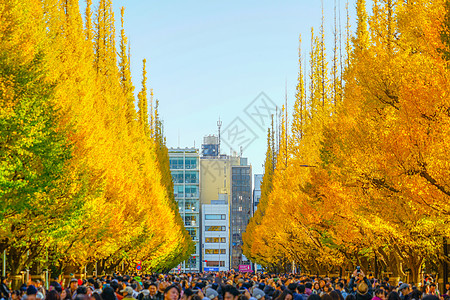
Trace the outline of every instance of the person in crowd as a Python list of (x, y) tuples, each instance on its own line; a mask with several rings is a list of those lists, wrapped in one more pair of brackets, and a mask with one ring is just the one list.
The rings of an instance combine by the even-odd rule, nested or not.
[(397, 291), (401, 299), (402, 300), (409, 300), (410, 298), (411, 289), (409, 284), (405, 283), (403, 283), (398, 287)]
[(266, 300), (265, 295), (265, 294), (262, 290), (258, 288), (254, 288), (252, 292), (252, 297), (249, 299), (254, 300), (254, 299), (258, 300)]
[(315, 282), (313, 286), (312, 293), (320, 295), (322, 291), (320, 288), (320, 286), (319, 282)]
[(323, 293), (329, 294), (333, 289), (331, 283), (327, 283), (323, 286), (322, 290), (322, 294)]
[(349, 290), (354, 290), (357, 292), (353, 294), (356, 296), (356, 300), (371, 300), (373, 292), (372, 291), (372, 286), (369, 280), (365, 275), (363, 271), (361, 270), (356, 269), (353, 273), (351, 280), (350, 278), (349, 286)]
[(308, 296), (306, 293), (306, 286), (303, 284), (298, 284), (296, 288), (297, 292), (295, 297), (294, 295), (294, 300), (307, 300)]
[(46, 295), (46, 296), (45, 300), (61, 300), (60, 295), (60, 294), (55, 288), (54, 290), (50, 290)]
[(181, 292), (178, 286), (179, 285), (173, 284), (168, 286), (167, 286), (164, 291), (164, 300), (179, 300), (180, 298)]
[(206, 300), (218, 300), (219, 295), (217, 291), (211, 288), (207, 288), (205, 292), (206, 299), (207, 297), (208, 299)]
[(72, 278), (69, 282), (69, 287), (66, 288), (66, 299), (70, 299), (74, 300), (76, 296), (76, 291), (78, 287), (78, 281), (76, 278)]
[(307, 300), (321, 300), (320, 296), (318, 294), (314, 293), (312, 293), (312, 294), (308, 296)]
[(148, 299), (152, 297), (147, 297), (150, 295), (150, 291), (149, 288), (151, 283), (148, 281), (144, 281), (143, 284), (143, 288), (140, 292), (137, 298), (139, 300), (144, 300), (142, 299), (151, 300), (155, 300), (153, 299)]
[(102, 300), (116, 300), (116, 298), (114, 288), (111, 287), (111, 286), (107, 286), (103, 288), (101, 295)]
[(342, 297), (342, 299), (345, 299), (347, 296), (348, 295), (344, 288), (344, 283), (341, 281), (340, 281), (336, 283), (335, 287), (335, 291), (337, 291)]
[(398, 293), (394, 291), (393, 291), (389, 293), (387, 299), (388, 300), (401, 300), (401, 299)]
[(377, 288), (374, 293), (374, 298), (373, 296), (372, 300), (385, 300), (385, 294), (384, 290), (383, 290), (379, 288)]
[(427, 293), (425, 294), (430, 295), (437, 296), (438, 298), (440, 297), (440, 293), (438, 289), (437, 288), (436, 284), (433, 282), (429, 284)]
[(277, 300), (293, 300), (293, 293), (288, 289), (284, 289), (284, 291), (276, 298), (274, 299)]
[(90, 296), (89, 300), (103, 300), (100, 295), (99, 293), (95, 292)]
[(0, 299), (5, 299), (5, 300), (10, 298), (11, 294), (11, 293), (8, 287), (7, 278), (2, 276), (1, 278), (0, 289)]
[(223, 299), (226, 300), (237, 300), (238, 297), (240, 293), (239, 292), (235, 287), (231, 285), (227, 285), (223, 290)]
[(127, 286), (126, 288), (120, 291), (120, 293), (125, 297), (122, 299), (127, 300), (132, 300), (134, 299), (133, 295), (134, 291), (132, 287), (131, 286)]
[(334, 290), (329, 293), (329, 294), (332, 300), (344, 300), (343, 296), (338, 292), (338, 291)]
[(27, 298), (25, 299), (30, 300), (35, 300), (37, 299), (37, 295), (38, 291), (37, 288), (33, 285), (29, 285), (27, 288), (27, 293), (26, 291)]

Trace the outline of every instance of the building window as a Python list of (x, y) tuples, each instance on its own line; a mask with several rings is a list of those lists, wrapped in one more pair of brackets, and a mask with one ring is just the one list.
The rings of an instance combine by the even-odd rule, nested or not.
[(185, 226), (196, 226), (197, 224), (196, 220), (198, 216), (190, 214), (186, 214), (185, 217)]
[(184, 195), (184, 189), (182, 185), (175, 185), (174, 188), (174, 197), (183, 197)]
[(224, 226), (205, 226), (205, 231), (226, 231), (226, 227)]
[(183, 171), (172, 171), (172, 177), (173, 183), (183, 183)]
[(199, 236), (198, 233), (197, 228), (186, 228), (186, 229), (190, 235), (191, 237), (194, 241), (198, 241), (199, 240)]
[(206, 266), (211, 267), (219, 267), (219, 263), (220, 265), (220, 267), (224, 267), (225, 266), (225, 262), (223, 261), (207, 261), (206, 264)]
[(198, 188), (197, 186), (193, 186), (187, 185), (185, 188), (185, 193), (186, 197), (191, 198), (197, 198), (199, 197)]
[(183, 158), (169, 158), (170, 168), (171, 169), (183, 169), (184, 167)]
[(186, 158), (185, 161), (185, 165), (186, 163), (185, 168), (188, 169), (197, 169), (197, 158)]
[(224, 214), (205, 214), (205, 220), (224, 220), (226, 219), (226, 215)]
[[(185, 211), (188, 212), (197, 212), (198, 210), (199, 205), (199, 201), (198, 200), (194, 200), (190, 199), (192, 200), (185, 200)], [(182, 211), (182, 209), (179, 210)]]
[(186, 171), (185, 174), (185, 183), (199, 183), (198, 178), (198, 171)]
[(212, 237), (206, 237), (205, 239), (205, 243), (226, 243), (226, 238)]
[[(205, 254), (211, 254), (209, 255), (215, 254), (219, 254), (219, 249), (205, 249)], [(220, 249), (220, 254), (226, 254), (226, 249)]]

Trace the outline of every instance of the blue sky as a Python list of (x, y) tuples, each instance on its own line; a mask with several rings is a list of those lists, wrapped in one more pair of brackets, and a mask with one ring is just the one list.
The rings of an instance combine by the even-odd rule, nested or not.
[[(131, 42), (132, 75), (136, 91), (140, 90), (142, 59), (147, 58), (148, 88), (153, 88), (155, 96), (160, 102), (160, 114), (164, 121), (164, 128), (168, 147), (200, 147), (204, 135), (217, 133), (216, 121), (221, 117), (223, 130), (238, 121), (252, 131), (251, 143), (242, 151), (253, 167), (253, 173), (262, 173), (266, 146), (266, 132), (245, 114), (244, 109), (262, 92), (280, 107), (284, 103), (286, 82), (289, 110), (293, 103), (298, 70), (298, 35), (303, 34), (303, 56), (308, 56), (311, 26), (318, 32), (321, 20), (321, 0), (273, 1), (255, 0), (233, 1), (159, 1), (115, 0), (113, 4), (119, 33), (120, 7), (125, 5), (125, 31)], [(325, 27), (328, 52), (331, 56), (334, 8), (334, 0), (324, 0)], [(341, 0), (341, 20), (343, 31), (346, 23), (345, 0)], [(354, 21), (355, 1), (350, 1), (350, 13)], [(230, 148), (224, 145), (221, 153), (230, 154)], [(223, 132), (224, 139), (231, 139)]]

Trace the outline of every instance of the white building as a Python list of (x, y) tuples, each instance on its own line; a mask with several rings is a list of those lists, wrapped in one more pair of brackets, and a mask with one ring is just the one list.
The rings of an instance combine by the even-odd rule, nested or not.
[(230, 267), (230, 243), (229, 245), (230, 231), (229, 209), (227, 195), (222, 194), (218, 195), (220, 200), (212, 200), (210, 204), (202, 204), (202, 247), (203, 271), (227, 271)]

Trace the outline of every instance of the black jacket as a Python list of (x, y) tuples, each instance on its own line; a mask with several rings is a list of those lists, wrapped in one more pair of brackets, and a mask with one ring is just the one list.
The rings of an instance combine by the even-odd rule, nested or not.
[(5, 285), (7, 284), (1, 283), (0, 286), (0, 298), (7, 299), (11, 298), (10, 297), (10, 293), (9, 288)]

